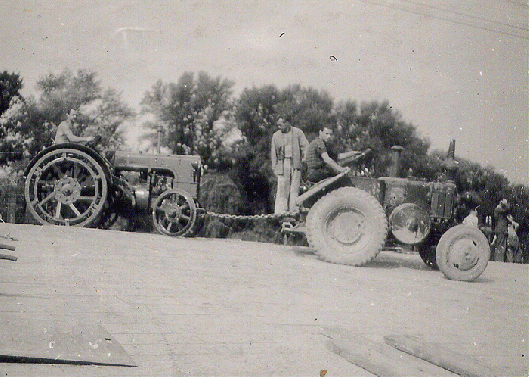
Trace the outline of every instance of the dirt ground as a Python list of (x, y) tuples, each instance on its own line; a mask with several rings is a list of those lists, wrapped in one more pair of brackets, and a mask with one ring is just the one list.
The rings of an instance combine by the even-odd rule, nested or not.
[[(41, 364), (0, 362), (0, 376), (370, 376), (387, 374), (372, 371), (381, 362), (396, 375), (449, 376), (454, 374), (406, 354), (378, 352), (377, 347), (384, 347), (384, 336), (414, 336), (457, 354), (464, 360), (475, 360), (498, 376), (528, 376), (527, 343), (529, 317), (529, 266), (491, 262), (481, 277), (472, 283), (445, 280), (442, 273), (428, 269), (417, 255), (384, 251), (366, 267), (353, 267), (323, 262), (308, 248), (229, 240), (176, 238), (158, 235), (48, 226), (0, 224), (0, 235), (8, 235), (19, 240), (0, 239), (17, 248), (14, 252), (2, 250), (18, 257), (16, 262), (0, 260), (0, 354), (24, 352), (14, 339), (25, 335), (30, 344), (34, 333), (57, 324), (100, 325), (121, 345), (137, 367), (90, 365)], [(365, 363), (357, 357), (355, 364), (347, 355), (364, 350)]]

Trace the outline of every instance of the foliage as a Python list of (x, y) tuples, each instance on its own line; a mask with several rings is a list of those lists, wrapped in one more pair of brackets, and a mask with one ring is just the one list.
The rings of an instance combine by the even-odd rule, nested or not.
[(335, 129), (335, 121), (333, 111), (334, 101), (326, 91), (318, 91), (312, 88), (304, 88), (299, 85), (293, 85), (288, 87), (281, 92), (281, 103), (276, 107), (279, 115), (290, 120), (292, 124), (300, 128), (307, 134), (310, 139), (317, 135), (319, 126), (323, 124)]
[(362, 103), (359, 107), (355, 102), (347, 101), (336, 105), (336, 121), (335, 140), (339, 151), (350, 150), (364, 150), (369, 148), (374, 152), (370, 154), (371, 173), (375, 176), (386, 175), (390, 161), (389, 154), (392, 146), (401, 146), (405, 149), (402, 154), (402, 164), (400, 175), (405, 176), (410, 169), (417, 176), (424, 177), (430, 173), (426, 167), (430, 162), (427, 156), (429, 145), (428, 141), (419, 137), (413, 125), (402, 120), (401, 114), (390, 106), (388, 101), (378, 102), (374, 101)]
[(96, 78), (96, 72), (80, 70), (74, 75), (70, 70), (65, 70), (58, 74), (50, 73), (37, 82), (37, 87), (41, 95), (38, 99), (13, 97), (9, 107), (2, 115), (0, 119), (0, 135), (3, 139), (0, 143), (0, 166), (10, 165), (20, 169), (16, 162), (32, 157), (45, 147), (52, 144), (57, 125), (63, 120), (71, 109), (79, 110), (78, 124), (74, 128), (74, 133), (81, 135), (101, 136), (99, 147), (104, 148), (117, 148), (123, 141), (121, 126), (135, 115), (133, 111), (121, 101), (119, 93), (111, 89), (104, 90)]
[[(104, 149), (111, 147), (116, 148), (123, 143), (123, 130), (119, 127), (125, 122), (133, 118), (134, 113), (121, 99), (119, 93), (112, 89), (103, 89), (97, 78), (97, 74), (92, 71), (80, 70), (74, 75), (70, 70), (64, 70), (59, 74), (50, 73), (37, 82), (37, 86), (41, 93), (39, 101), (39, 110), (48, 124), (58, 125), (66, 116), (71, 109), (79, 110), (78, 123), (74, 130), (77, 135), (101, 136), (99, 146)], [(47, 140), (42, 143), (46, 145), (51, 144), (51, 140)]]
[(24, 151), (24, 139), (21, 130), (21, 125), (20, 121), (23, 113), (24, 102), (18, 97), (12, 97), (10, 106), (2, 113), (0, 120), (0, 165), (4, 166), (11, 162), (22, 159)]
[(23, 86), (22, 80), (19, 74), (15, 73), (8, 73), (7, 71), (3, 71), (0, 75), (0, 90), (1, 94), (0, 99), (0, 115), (4, 114), (4, 113), (10, 106), (12, 99), (16, 97), (20, 97), (20, 91)]
[(21, 126), (20, 121), (24, 106), (24, 102), (20, 94), (23, 85), (19, 74), (3, 71), (0, 75), (0, 90), (1, 94), (0, 99), (0, 166), (5, 166), (23, 158), (25, 141), (21, 132)]
[[(229, 122), (232, 105), (230, 99), (234, 83), (221, 77), (213, 78), (203, 72), (199, 73), (197, 79), (192, 72), (186, 72), (179, 78), (178, 82), (165, 84), (160, 80), (148, 91), (146, 92), (142, 101), (142, 111), (154, 115), (156, 121), (145, 124), (153, 131), (150, 136), (153, 143), (158, 131), (162, 132), (161, 144), (167, 147), (175, 154), (199, 154), (206, 164), (212, 164), (218, 156), (213, 154), (223, 145), (224, 136), (229, 133), (233, 124)], [(220, 122), (223, 127), (218, 127)]]
[(134, 113), (126, 104), (122, 102), (120, 94), (113, 89), (106, 89), (100, 93), (98, 98), (88, 103), (81, 105), (80, 110), (79, 122), (80, 126), (78, 130), (79, 134), (84, 134), (102, 137), (98, 145), (104, 149), (118, 149), (123, 143), (123, 126), (134, 117)]
[(39, 100), (39, 108), (45, 115), (46, 120), (51, 123), (58, 125), (65, 117), (71, 109), (79, 110), (82, 105), (88, 104), (101, 97), (102, 89), (100, 83), (96, 80), (97, 75), (94, 71), (79, 70), (75, 76), (70, 70), (66, 69), (59, 74), (49, 73), (37, 82), (37, 88), (41, 94)]
[(277, 116), (276, 111), (277, 104), (281, 101), (279, 91), (273, 84), (259, 88), (245, 89), (241, 94), (237, 103), (235, 114), (235, 118), (243, 136), (248, 144), (257, 154), (269, 154), (270, 143), (272, 134), (276, 131), (275, 121)]

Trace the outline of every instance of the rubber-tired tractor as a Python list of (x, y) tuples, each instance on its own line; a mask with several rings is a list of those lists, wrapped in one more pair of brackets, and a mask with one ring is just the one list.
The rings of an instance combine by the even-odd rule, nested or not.
[[(300, 206), (300, 214), (293, 222), (283, 224), (283, 233), (296, 232), (305, 234), (309, 244), (321, 258), (330, 262), (359, 266), (370, 262), (387, 244), (408, 245), (417, 250), (425, 264), (434, 269), (440, 269), (448, 279), (472, 281), (481, 275), (489, 262), (490, 250), (487, 238), (477, 227), (459, 223), (462, 218), (457, 213), (462, 207), (456, 192), (456, 185), (451, 181), (428, 182), (418, 179), (389, 177), (371, 178), (357, 175), (354, 170), (349, 169), (343, 173), (315, 184), (297, 198), (297, 202)], [(398, 170), (401, 147), (393, 147), (393, 176)]]
[(202, 210), (198, 204), (198, 199), (202, 169), (200, 156), (148, 154), (131, 153), (119, 151), (107, 159), (92, 148), (78, 144), (67, 143), (52, 146), (39, 153), (26, 168), (25, 197), (29, 211), (40, 224), (109, 228), (120, 215), (133, 212), (151, 212), (154, 226), (161, 233), (174, 236), (186, 235), (192, 232)]

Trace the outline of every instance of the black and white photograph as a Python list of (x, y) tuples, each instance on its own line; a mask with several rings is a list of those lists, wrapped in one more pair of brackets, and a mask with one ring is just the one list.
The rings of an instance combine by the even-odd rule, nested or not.
[(525, 0), (152, 0), (3, 0), (0, 17), (0, 377), (145, 377), (192, 376), (527, 377), (529, 370), (529, 2)]

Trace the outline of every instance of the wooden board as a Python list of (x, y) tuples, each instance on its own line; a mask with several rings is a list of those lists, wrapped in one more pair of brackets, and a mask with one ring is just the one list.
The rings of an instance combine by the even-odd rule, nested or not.
[(491, 369), (478, 360), (468, 356), (460, 354), (440, 344), (425, 341), (418, 337), (414, 337), (405, 335), (395, 335), (383, 337), (386, 343), (399, 350), (436, 365), (453, 372), (461, 376), (476, 377), (491, 377), (495, 375)]
[(349, 332), (342, 329), (325, 329), (324, 334), (329, 340), (327, 345), (330, 350), (352, 363), (379, 377), (424, 377), (429, 376), (446, 377), (453, 376), (453, 374), (445, 370), (421, 360), (415, 358), (405, 353), (399, 351), (384, 343), (382, 339), (375, 341), (362, 334)]
[(76, 323), (54, 320), (40, 320), (33, 318), (24, 318), (19, 315), (7, 315), (0, 318), (0, 362), (38, 363), (81, 364), (111, 365), (118, 366), (136, 366), (132, 359), (118, 342), (101, 326), (97, 324)]

